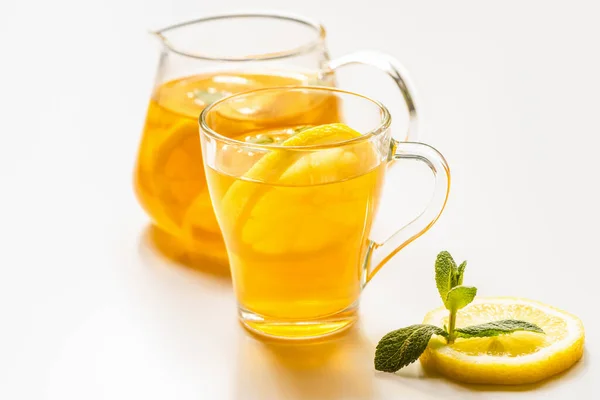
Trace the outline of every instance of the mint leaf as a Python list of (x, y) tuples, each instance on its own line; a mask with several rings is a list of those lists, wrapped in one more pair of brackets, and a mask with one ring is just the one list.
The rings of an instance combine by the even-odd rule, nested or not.
[(446, 308), (452, 312), (456, 312), (458, 310), (463, 308), (470, 303), (471, 303), (476, 295), (477, 291), (476, 287), (464, 286), (460, 285), (453, 288), (449, 291), (445, 303)]
[(458, 266), (454, 284), (453, 287), (458, 286), (463, 284), (464, 272), (468, 261), (464, 261)]
[(441, 251), (437, 256), (435, 264), (435, 273), (436, 285), (443, 302), (445, 303), (448, 293), (452, 288), (453, 278), (456, 274), (457, 267), (455, 262), (449, 252), (445, 251)]
[(249, 143), (258, 144), (270, 144), (275, 142), (275, 140), (270, 136), (264, 134), (260, 134), (254, 137), (247, 137), (245, 141)]
[(311, 125), (304, 125), (297, 127), (293, 128), (294, 135), (296, 133), (297, 133), (301, 132), (307, 129), (311, 128)]
[(435, 326), (419, 324), (393, 331), (385, 335), (379, 342), (376, 348), (375, 358), (374, 362), (376, 370), (387, 372), (395, 372), (404, 367), (414, 362), (419, 358), (426, 348), (432, 335), (434, 334), (446, 337), (449, 335), (440, 328)]
[(539, 326), (525, 321), (517, 320), (501, 320), (478, 325), (455, 329), (455, 336), (464, 338), (481, 337), (492, 337), (512, 333), (518, 331), (529, 331), (543, 334), (544, 332)]

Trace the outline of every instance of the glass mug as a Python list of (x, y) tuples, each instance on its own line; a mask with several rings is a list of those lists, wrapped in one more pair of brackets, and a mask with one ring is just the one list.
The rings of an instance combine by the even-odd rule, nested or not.
[[(226, 245), (241, 322), (249, 329), (263, 335), (293, 339), (312, 338), (330, 334), (350, 326), (356, 318), (359, 296), (363, 287), (392, 256), (431, 227), (444, 209), (449, 191), (450, 177), (448, 165), (441, 154), (426, 144), (396, 141), (390, 136), (391, 115), (385, 106), (364, 96), (334, 88), (305, 86), (257, 89), (227, 97), (206, 107), (200, 115), (201, 144), (209, 192)], [(423, 161), (433, 172), (435, 179), (434, 193), (429, 205), (422, 214), (382, 243), (370, 239), (371, 228), (378, 208), (387, 167), (395, 160)], [(333, 101), (340, 109), (323, 120), (326, 124), (343, 122), (355, 129), (354, 136), (325, 128), (306, 130), (316, 125), (311, 113), (315, 105)], [(265, 115), (261, 123), (248, 124), (228, 117), (253, 106)], [(245, 139), (264, 136), (273, 137), (273, 141), (265, 144)], [(260, 108), (264, 104), (270, 104), (275, 98), (280, 106)], [(291, 141), (279, 144), (288, 137)]]
[[(210, 103), (231, 94), (257, 88), (292, 85), (335, 86), (334, 71), (344, 65), (355, 63), (368, 64), (379, 68), (391, 76), (400, 89), (408, 108), (411, 127), (406, 134), (406, 139), (415, 138), (416, 112), (410, 91), (398, 63), (388, 56), (373, 52), (357, 52), (331, 62), (325, 42), (325, 29), (320, 25), (302, 18), (275, 14), (224, 14), (178, 24), (153, 32), (163, 45), (155, 84), (138, 153), (134, 181), (137, 198), (156, 226), (171, 236), (185, 251), (201, 255), (225, 265), (227, 261), (226, 250), (212, 208), (205, 179), (197, 129), (198, 114)], [(336, 104), (327, 102), (326, 109), (305, 109), (312, 124), (319, 124), (337, 112)], [(259, 120), (265, 116), (250, 109), (231, 117), (234, 124), (238, 117), (246, 121)]]

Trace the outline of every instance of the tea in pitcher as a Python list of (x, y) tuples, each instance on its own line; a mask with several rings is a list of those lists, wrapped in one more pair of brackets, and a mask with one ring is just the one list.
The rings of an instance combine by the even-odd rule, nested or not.
[[(199, 138), (198, 117), (203, 108), (214, 101), (231, 94), (257, 88), (306, 84), (333, 85), (333, 76), (320, 77), (312, 73), (285, 72), (281, 71), (244, 72), (232, 71), (190, 76), (167, 82), (156, 88), (149, 105), (135, 173), (135, 186), (137, 197), (156, 225), (168, 233), (178, 238), (187, 249), (221, 261), (226, 261), (227, 257), (220, 230), (214, 215), (206, 183)], [(279, 140), (277, 134), (266, 132), (270, 127), (282, 125), (299, 110), (303, 113), (303, 120), (308, 124), (320, 124), (337, 120), (338, 107), (334, 96), (313, 104), (307, 111), (307, 104), (294, 104), (294, 99), (276, 96), (236, 108), (234, 112), (219, 114), (217, 124), (222, 127), (243, 125), (246, 132), (254, 131), (243, 139), (255, 143)], [(283, 106), (290, 112), (280, 113), (274, 120), (271, 114), (264, 111)]]

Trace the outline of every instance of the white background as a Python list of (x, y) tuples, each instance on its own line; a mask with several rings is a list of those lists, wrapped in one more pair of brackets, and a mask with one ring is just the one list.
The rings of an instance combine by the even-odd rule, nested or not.
[[(347, 1), (189, 1), (1, 1), (0, 12), (0, 399), (425, 399), (442, 398), (457, 399), (594, 399), (600, 397), (597, 380), (600, 376), (598, 255), (600, 216), (598, 148), (600, 144), (600, 8), (595, 1), (429, 1), (371, 0), (352, 7)], [(209, 13), (248, 9), (281, 9), (317, 18), (328, 27), (330, 52), (335, 56), (364, 47), (388, 52), (403, 61), (414, 81), (421, 118), (420, 139), (437, 147), (448, 159), (454, 176), (451, 197), (443, 217), (430, 232), (401, 252), (371, 283), (363, 295), (360, 326), (348, 335), (331, 343), (293, 347), (259, 343), (237, 325), (230, 282), (206, 272), (189, 270), (168, 262), (152, 251), (145, 238), (147, 219), (136, 203), (131, 186), (133, 164), (159, 52), (146, 30)], [(375, 342), (389, 330), (420, 321), (426, 311), (439, 305), (432, 274), (434, 256), (443, 248), (469, 263), (467, 281), (478, 286), (480, 295), (509, 295), (529, 297), (563, 308), (581, 317), (588, 333), (584, 359), (567, 373), (545, 384), (510, 389), (465, 386), (423, 374), (417, 364), (396, 375), (376, 373), (371, 366)], [(402, 107), (398, 96), (368, 69), (360, 81), (351, 80), (347, 87), (389, 100), (389, 108)]]

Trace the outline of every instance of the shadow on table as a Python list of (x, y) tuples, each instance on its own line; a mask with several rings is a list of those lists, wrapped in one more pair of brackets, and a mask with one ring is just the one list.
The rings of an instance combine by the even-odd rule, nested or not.
[(317, 399), (324, 400), (350, 398), (355, 399), (372, 399), (374, 389), (372, 385), (372, 351), (370, 343), (364, 338), (358, 327), (354, 327), (340, 334), (316, 341), (305, 342), (279, 341), (260, 338), (248, 333), (240, 335), (239, 357), (235, 394), (234, 398), (253, 400), (258, 399)]
[(169, 261), (168, 265), (194, 271), (222, 281), (231, 282), (230, 270), (227, 262), (205, 257), (196, 253), (192, 253), (183, 248), (177, 240), (163, 231), (152, 225), (148, 225), (141, 234), (139, 246), (139, 252), (142, 257), (146, 259), (152, 257), (152, 262), (148, 265), (153, 265), (157, 257), (161, 257)]

